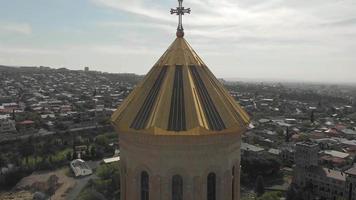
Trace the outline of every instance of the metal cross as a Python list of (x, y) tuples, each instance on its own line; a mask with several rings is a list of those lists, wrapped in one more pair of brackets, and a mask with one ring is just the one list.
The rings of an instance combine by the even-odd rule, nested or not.
[(183, 37), (184, 35), (184, 31), (182, 23), (182, 17), (185, 13), (190, 14), (191, 10), (190, 8), (186, 8), (186, 9), (182, 6), (183, 0), (178, 0), (179, 4), (179, 6), (175, 9), (171, 9), (171, 14), (175, 14), (179, 16), (179, 21), (177, 31), (177, 36), (179, 37)]

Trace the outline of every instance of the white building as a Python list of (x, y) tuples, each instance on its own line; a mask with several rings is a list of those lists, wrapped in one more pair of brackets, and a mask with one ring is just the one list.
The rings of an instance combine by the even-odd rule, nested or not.
[(103, 161), (106, 165), (107, 164), (120, 161), (120, 156), (117, 156), (115, 157), (103, 159)]
[(74, 173), (76, 177), (81, 176), (85, 176), (90, 175), (94, 172), (92, 170), (85, 161), (80, 159), (76, 159), (76, 160), (71, 161), (70, 166)]

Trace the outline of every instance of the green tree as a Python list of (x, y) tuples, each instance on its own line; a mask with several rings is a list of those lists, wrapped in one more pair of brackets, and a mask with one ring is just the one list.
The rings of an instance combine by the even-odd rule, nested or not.
[(100, 193), (94, 189), (88, 189), (90, 188), (83, 190), (77, 198), (79, 199), (77, 200), (104, 200), (106, 199), (103, 194)]
[(90, 150), (91, 157), (94, 158), (96, 157), (96, 147), (94, 146), (92, 146)]
[(66, 154), (66, 159), (69, 161), (73, 160), (72, 159), (72, 152), (70, 151), (69, 150)]
[(78, 155), (77, 152), (73, 152), (72, 160), (78, 159)]
[(276, 131), (279, 136), (283, 136), (284, 130), (282, 128), (278, 127), (276, 130)]
[(290, 138), (289, 127), (286, 127), (286, 131), (285, 142), (289, 142), (290, 140)]
[(90, 158), (90, 153), (89, 146), (87, 146), (87, 149), (85, 151), (85, 156), (86, 158)]
[(31, 136), (27, 141), (23, 143), (18, 146), (18, 150), (22, 156), (26, 158), (26, 164), (28, 164), (28, 157), (34, 154), (35, 150), (35, 148), (32, 141), (32, 140)]
[(277, 174), (279, 171), (281, 164), (279, 160), (275, 158), (268, 155), (248, 155), (250, 156), (245, 156), (241, 158), (242, 171), (248, 174), (250, 178), (251, 178), (255, 179), (257, 175), (270, 175)]
[(265, 193), (261, 196), (256, 199), (258, 200), (279, 200), (282, 196), (281, 192), (267, 192)]
[(311, 113), (310, 119), (311, 123), (314, 123), (315, 121), (314, 109)]
[(61, 122), (56, 122), (55, 124), (55, 128), (59, 130), (65, 131), (66, 130), (69, 128), (68, 126)]
[(1, 153), (0, 155), (0, 168), (6, 165), (6, 161), (3, 155)]
[(302, 196), (302, 192), (298, 190), (296, 185), (295, 184), (291, 184), (286, 193), (286, 200), (303, 200)]
[[(117, 169), (113, 174), (111, 178), (111, 183), (112, 181), (110, 192), (113, 193), (117, 200), (119, 198), (120, 184), (120, 176), (119, 169)], [(116, 193), (114, 192), (117, 191)]]
[(258, 197), (262, 196), (264, 194), (265, 190), (264, 185), (263, 178), (260, 174), (260, 176), (258, 176), (256, 180), (255, 191)]
[(95, 140), (98, 145), (104, 146), (108, 146), (109, 142), (109, 140), (106, 135), (100, 135), (96, 137)]

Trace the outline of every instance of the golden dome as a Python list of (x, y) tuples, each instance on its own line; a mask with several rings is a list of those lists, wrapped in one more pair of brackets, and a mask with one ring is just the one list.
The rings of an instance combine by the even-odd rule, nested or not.
[(223, 86), (216, 78), (183, 37), (178, 37), (171, 45), (145, 77), (134, 89), (121, 105), (117, 109), (112, 116), (112, 122), (119, 132), (143, 133), (157, 135), (201, 135), (223, 133), (231, 132), (242, 133), (246, 128), (249, 123), (249, 118), (247, 114), (229, 94)]

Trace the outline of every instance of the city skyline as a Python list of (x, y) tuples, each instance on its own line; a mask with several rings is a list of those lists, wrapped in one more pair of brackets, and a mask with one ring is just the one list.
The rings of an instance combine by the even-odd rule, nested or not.
[[(218, 77), (230, 79), (234, 78), (276, 80), (327, 82), (356, 82), (356, 59), (353, 54), (356, 49), (356, 43), (353, 39), (356, 34), (356, 4), (350, 0), (338, 1), (281, 1), (275, 0), (253, 1), (234, 1), (230, 0), (218, 1), (184, 0), (184, 6), (191, 7), (194, 14), (183, 19), (187, 39), (210, 68)], [(176, 1), (121, 0), (59, 1), (4, 1), (0, 10), (0, 65), (41, 65), (55, 67), (66, 67), (72, 69), (83, 69), (86, 65), (95, 70), (114, 72), (145, 74), (174, 39), (177, 20), (175, 16), (169, 16), (169, 9), (176, 7)]]

